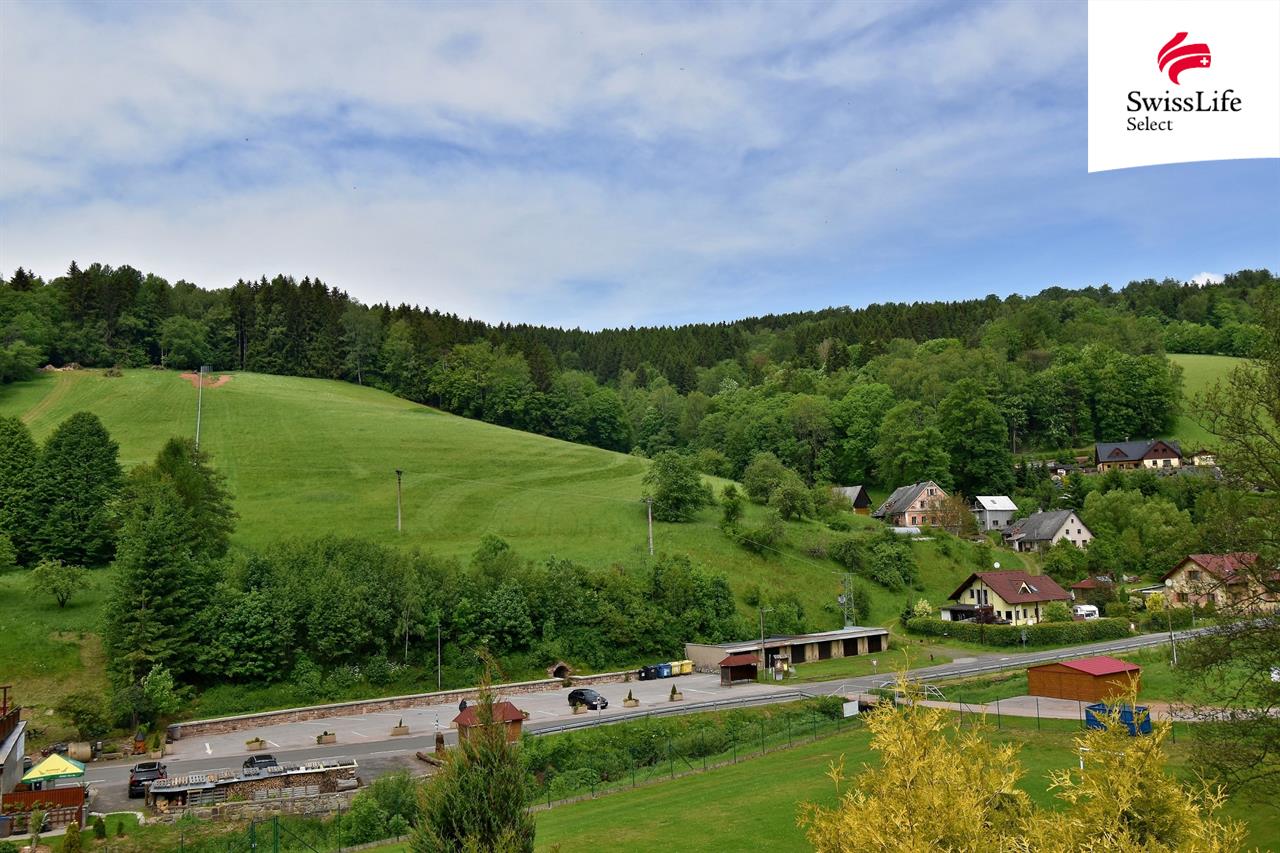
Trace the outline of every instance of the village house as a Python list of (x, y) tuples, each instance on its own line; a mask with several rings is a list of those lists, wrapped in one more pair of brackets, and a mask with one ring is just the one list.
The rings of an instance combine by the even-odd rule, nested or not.
[(1096, 604), (1096, 600), (1109, 600), (1115, 598), (1115, 583), (1109, 576), (1094, 576), (1072, 583), (1069, 588), (1072, 599)]
[(977, 619), (985, 610), (991, 620), (1020, 625), (1036, 624), (1041, 620), (1045, 606), (1052, 601), (1070, 602), (1070, 595), (1049, 577), (1044, 575), (1030, 575), (1022, 571), (1007, 570), (972, 573), (948, 599), (958, 603), (941, 607), (939, 611), (943, 621), (967, 621)]
[(1010, 497), (1003, 496), (976, 496), (972, 510), (981, 531), (1000, 530), (1007, 528), (1018, 509)]
[(1098, 472), (1103, 473), (1112, 470), (1133, 470), (1141, 468), (1165, 469), (1181, 467), (1183, 458), (1178, 442), (1159, 439), (1117, 442), (1100, 442), (1095, 444), (1095, 460)]
[(1240, 611), (1275, 610), (1280, 604), (1280, 572), (1272, 572), (1272, 583), (1264, 585), (1261, 575), (1255, 568), (1258, 558), (1258, 554), (1245, 552), (1222, 554), (1190, 554), (1162, 577), (1166, 599), (1173, 606), (1213, 607)]
[(1022, 552), (1047, 549), (1063, 539), (1080, 548), (1087, 547), (1094, 537), (1092, 533), (1072, 510), (1057, 510), (1048, 512), (1039, 512), (1014, 522), (1005, 529), (1004, 536), (1006, 542), (1013, 550)]
[(932, 481), (927, 481), (897, 488), (871, 515), (891, 525), (900, 527), (926, 525), (939, 526), (941, 522), (940, 504), (949, 496), (942, 488)]
[(866, 488), (862, 485), (853, 486), (833, 487), (832, 491), (837, 495), (848, 500), (852, 506), (854, 512), (861, 515), (869, 515), (871, 500)]
[(1215, 452), (1202, 448), (1191, 454), (1189, 458), (1194, 466), (1203, 467), (1212, 467), (1217, 465), (1216, 456)]

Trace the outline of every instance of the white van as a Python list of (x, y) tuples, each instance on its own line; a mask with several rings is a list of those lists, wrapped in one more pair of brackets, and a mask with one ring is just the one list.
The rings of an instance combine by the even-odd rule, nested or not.
[(1077, 604), (1073, 606), (1072, 611), (1074, 616), (1086, 620), (1091, 620), (1098, 619), (1100, 614), (1097, 606), (1090, 604)]

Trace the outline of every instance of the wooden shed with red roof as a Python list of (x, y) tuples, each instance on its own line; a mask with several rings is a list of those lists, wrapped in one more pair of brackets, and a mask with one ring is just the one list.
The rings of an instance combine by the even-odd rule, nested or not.
[[(508, 701), (500, 701), (493, 704), (493, 725), (504, 725), (507, 742), (514, 742), (519, 739), (526, 714)], [(477, 729), (482, 725), (479, 714), (480, 705), (469, 705), (452, 720), (459, 733), (459, 740), (466, 739), (473, 729)]]
[(1028, 695), (1096, 703), (1137, 690), (1140, 685), (1141, 667), (1106, 655), (1076, 660), (1055, 662), (1028, 667)]
[(750, 653), (730, 654), (719, 662), (721, 678), (721, 686), (728, 687), (737, 682), (754, 682), (758, 679), (759, 663), (759, 656)]

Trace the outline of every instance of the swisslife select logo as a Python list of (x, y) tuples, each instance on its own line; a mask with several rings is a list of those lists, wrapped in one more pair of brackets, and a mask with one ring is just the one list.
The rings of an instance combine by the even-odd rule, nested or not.
[(1178, 76), (1187, 69), (1208, 68), (1211, 64), (1211, 51), (1206, 43), (1183, 44), (1188, 34), (1181, 31), (1162, 47), (1158, 55), (1158, 66), (1161, 71), (1167, 71), (1170, 81), (1176, 85), (1180, 84)]
[[(1131, 115), (1126, 124), (1127, 131), (1172, 131), (1174, 126), (1173, 118), (1159, 118), (1160, 113), (1242, 111), (1243, 99), (1235, 96), (1232, 89), (1211, 91), (1197, 90), (1192, 94), (1172, 94), (1168, 89), (1161, 95), (1149, 96), (1138, 90), (1128, 92), (1128, 112), (1154, 114), (1141, 117)], [(1189, 70), (1207, 70), (1212, 64), (1210, 48), (1206, 43), (1184, 44), (1188, 33), (1180, 31), (1160, 49), (1156, 60), (1159, 70), (1167, 74), (1169, 81), (1178, 87), (1180, 75)]]
[(1280, 157), (1280, 0), (1089, 0), (1089, 171), (1202, 160)]

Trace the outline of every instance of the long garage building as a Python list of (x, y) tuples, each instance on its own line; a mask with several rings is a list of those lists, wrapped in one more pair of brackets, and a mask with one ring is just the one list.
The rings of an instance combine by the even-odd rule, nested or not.
[(1124, 696), (1132, 689), (1136, 691), (1140, 685), (1141, 668), (1137, 665), (1108, 656), (1101, 656), (1083, 659), (1050, 663), (1029, 667), (1027, 671), (1029, 695), (1097, 703), (1113, 697)]
[[(888, 648), (888, 630), (883, 628), (853, 626), (837, 630), (800, 635), (767, 637), (764, 641), (765, 667), (772, 668), (781, 663), (795, 664), (881, 652)], [(755, 654), (761, 653), (761, 640), (755, 639), (740, 642), (715, 644), (685, 643), (685, 657), (693, 661), (695, 671), (719, 674), (721, 662), (728, 656)]]

